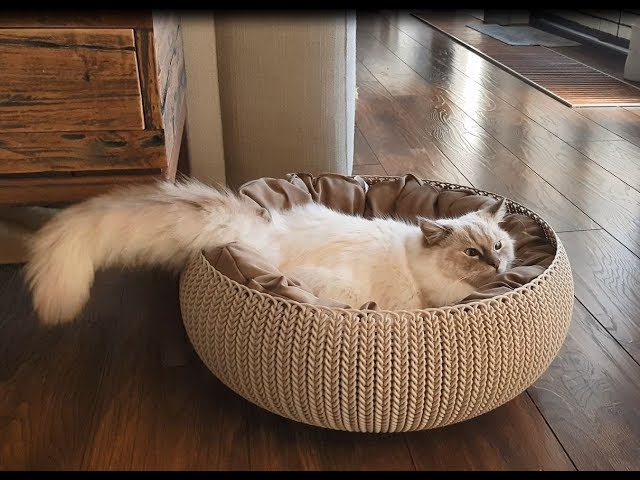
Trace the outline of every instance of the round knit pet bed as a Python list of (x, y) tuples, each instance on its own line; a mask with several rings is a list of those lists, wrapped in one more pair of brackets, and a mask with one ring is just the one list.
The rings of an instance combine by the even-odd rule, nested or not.
[[(363, 432), (399, 432), (439, 427), (472, 418), (496, 408), (523, 392), (545, 371), (561, 347), (569, 327), (573, 304), (573, 281), (566, 253), (556, 234), (542, 218), (516, 202), (507, 199), (508, 214), (502, 225), (516, 240), (517, 265), (455, 306), (407, 311), (378, 310), (374, 299), (365, 305), (347, 306), (330, 299), (319, 298), (294, 279), (286, 277), (254, 253), (235, 244), (202, 253), (190, 261), (180, 279), (180, 300), (185, 328), (197, 353), (210, 370), (231, 389), (262, 408), (297, 421), (332, 429)], [(261, 179), (245, 184), (239, 191), (261, 206), (284, 208), (300, 202), (317, 201), (344, 212), (370, 216), (389, 214), (404, 218), (458, 216), (500, 198), (490, 193), (456, 185), (420, 180), (413, 176), (391, 177), (292, 174), (283, 179)]]

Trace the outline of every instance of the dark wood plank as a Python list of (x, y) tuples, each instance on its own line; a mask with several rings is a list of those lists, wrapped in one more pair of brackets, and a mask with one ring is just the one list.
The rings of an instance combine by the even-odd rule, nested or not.
[[(601, 106), (616, 104), (638, 105), (640, 101), (640, 90), (631, 85), (555, 51), (538, 45), (522, 46), (512, 46), (468, 27), (484, 24), (481, 20), (465, 15), (453, 16), (447, 13), (437, 12), (416, 14), (417, 17), (450, 36), (454, 40), (480, 56), (507, 70), (512, 74), (559, 101), (575, 107), (592, 105)], [(575, 81), (568, 81), (574, 75), (578, 76), (581, 82), (578, 86)]]
[[(412, 104), (412, 100), (406, 100), (404, 105), (416, 115), (429, 111), (444, 115), (450, 120), (455, 119), (471, 132), (475, 127), (469, 123), (470, 117), (474, 119), (477, 126), (475, 130), (481, 134), (485, 131), (507, 148), (512, 153), (592, 219), (612, 233), (634, 252), (640, 254), (640, 196), (637, 191), (545, 129), (524, 116), (510, 110), (504, 111), (495, 104), (491, 106), (484, 106), (480, 103), (447, 95), (434, 94), (430, 97), (424, 97), (419, 104)], [(637, 166), (629, 165), (637, 175), (640, 170)], [(471, 177), (463, 171), (472, 182)], [(593, 228), (593, 225), (584, 228)]]
[[(547, 182), (561, 192), (586, 214), (620, 238), (626, 246), (636, 252), (640, 252), (640, 196), (636, 191), (548, 131), (507, 105), (494, 103), (489, 99), (484, 103), (473, 93), (474, 98), (464, 97), (464, 91), (458, 96), (449, 95), (440, 88), (431, 88), (425, 84), (421, 86), (418, 73), (411, 74), (408, 65), (401, 66), (396, 63), (401, 59), (390, 60), (386, 53), (384, 65), (393, 65), (380, 74), (380, 80), (388, 90), (397, 95), (421, 93), (424, 98), (418, 105), (411, 99), (406, 100), (406, 107), (424, 123), (425, 112), (437, 111), (448, 118), (455, 118), (469, 130), (473, 130), (469, 116), (477, 120), (476, 124), (481, 128), (480, 135), (486, 130), (494, 138), (506, 146), (509, 152), (524, 162)], [(378, 75), (381, 52), (378, 45), (361, 45), (363, 62), (374, 75)], [(370, 64), (366, 51), (379, 58)], [(576, 178), (580, 182), (581, 188), (575, 189)], [(466, 177), (474, 181), (466, 171), (462, 170)], [(457, 165), (462, 168), (447, 152), (443, 150)], [(561, 231), (576, 229), (561, 227)]]
[(190, 361), (184, 366), (162, 367), (162, 331), (156, 325), (167, 322), (181, 322), (175, 282), (167, 275), (154, 275), (147, 272), (133, 272), (119, 277), (117, 284), (119, 288), (114, 315), (103, 320), (111, 325), (103, 341), (111, 346), (100, 386), (94, 418), (82, 468), (90, 470), (106, 469), (111, 470), (228, 470), (249, 468), (247, 439), (246, 403), (222, 385), (198, 359), (191, 348), (189, 352)]
[[(470, 80), (465, 81), (471, 91), (479, 87), (470, 88), (472, 84), (481, 85), (480, 91), (490, 92), (522, 112), (530, 118), (567, 142), (581, 141), (586, 137), (592, 140), (617, 140), (619, 137), (596, 123), (527, 84), (448, 38), (447, 36), (410, 15), (403, 13), (383, 17), (377, 16), (372, 19), (367, 18), (359, 27), (359, 32), (368, 32), (391, 48), (394, 44), (415, 47), (416, 43), (423, 47), (423, 51), (418, 54), (423, 62), (427, 60), (448, 72), (454, 71), (463, 73)], [(407, 50), (417, 52), (414, 48)]]
[(575, 146), (579, 151), (636, 190), (640, 192), (640, 147), (621, 139), (620, 141), (586, 141)]
[(628, 109), (616, 107), (612, 108), (594, 108), (584, 108), (576, 109), (580, 114), (594, 121), (628, 141), (640, 146), (640, 122), (635, 114)]
[(368, 434), (334, 431), (298, 423), (271, 413), (252, 405), (249, 410), (250, 440), (250, 461), (252, 470), (284, 470), (307, 471), (330, 470), (334, 471), (345, 470), (416, 470), (403, 434)]
[(574, 470), (574, 467), (531, 400), (526, 394), (522, 394), (513, 400), (491, 412), (461, 423), (433, 430), (408, 433), (407, 439), (417, 470)]
[(356, 61), (356, 82), (369, 81), (376, 81), (376, 79), (360, 61)]
[(386, 171), (381, 165), (377, 164), (378, 165), (354, 165), (353, 170), (353, 175), (374, 175), (385, 176), (389, 174)]
[[(632, 188), (586, 157), (542, 128), (513, 122), (508, 130), (488, 120), (482, 123), (492, 134), (516, 156), (592, 219), (610, 232), (632, 251), (640, 256), (640, 193)], [(468, 116), (458, 107), (442, 106), (448, 112), (456, 111), (452, 116), (464, 121)], [(431, 102), (435, 109), (441, 102)], [(407, 108), (413, 108), (407, 101)]]
[[(504, 145), (515, 155), (594, 220), (609, 230), (635, 252), (640, 252), (640, 195), (616, 177), (567, 144), (558, 137), (491, 93), (468, 88), (468, 81), (454, 78), (441, 79), (434, 75), (434, 68), (421, 61), (427, 52), (417, 44), (405, 38), (403, 42), (389, 40), (391, 52), (385, 52), (381, 47), (365, 40), (361, 46), (364, 63), (374, 75), (380, 74), (381, 81), (394, 95), (407, 94), (419, 94), (432, 97), (433, 102), (423, 108), (438, 108), (437, 104), (449, 101), (457, 105), (455, 117), (463, 122), (470, 116), (481, 127)], [(622, 167), (640, 176), (640, 168), (634, 163)], [(370, 64), (366, 52), (373, 52), (377, 62)], [(588, 137), (584, 137), (581, 142), (574, 140), (574, 145), (580, 150)], [(421, 84), (418, 73), (431, 84)], [(399, 58), (390, 58), (390, 53), (398, 53)], [(409, 62), (403, 66), (397, 63), (403, 60)], [(580, 184), (580, 188), (575, 188), (576, 178)], [(416, 72), (412, 77), (409, 66)], [(531, 87), (523, 87), (523, 94)]]
[[(504, 138), (518, 142), (523, 132), (514, 131), (520, 124), (546, 136), (547, 142), (559, 148), (569, 149), (573, 154), (578, 154), (563, 142), (507, 104), (497, 99), (507, 111), (498, 109), (499, 115), (491, 115), (497, 109), (495, 101), (489, 98), (482, 100), (475, 89), (466, 88), (459, 78), (451, 78), (446, 85), (459, 93), (452, 93), (440, 86), (433, 86), (380, 43), (365, 40), (360, 43), (361, 60), (390, 92), (398, 97), (412, 95), (397, 103), (405, 107), (414, 124), (429, 132), (440, 148), (471, 183), (486, 190), (504, 189), (501, 193), (545, 213), (554, 227), (560, 230), (573, 230), (600, 227), (552, 187), (553, 183), (539, 176), (530, 168), (524, 168), (514, 149), (506, 148), (481, 127), (486, 126), (500, 140)], [(486, 124), (474, 122), (468, 115), (455, 105), (457, 103), (471, 111), (486, 112)], [(484, 165), (485, 172), (478, 179), (479, 170)], [(450, 139), (451, 146), (446, 146), (448, 136), (457, 135)], [(505, 191), (503, 183), (510, 184), (510, 191)], [(550, 208), (550, 200), (555, 202), (558, 208)], [(524, 185), (516, 184), (518, 177)], [(468, 151), (460, 153), (460, 148)], [(564, 219), (557, 217), (564, 214)], [(540, 186), (534, 190), (533, 185)], [(470, 139), (464, 142), (463, 137)], [(492, 176), (497, 177), (490, 182)]]
[(356, 125), (354, 140), (354, 155), (353, 164), (357, 166), (360, 165), (379, 165), (379, 162), (365, 138), (358, 127)]
[(626, 110), (638, 116), (640, 116), (640, 107), (625, 107), (625, 111)]
[(72, 327), (46, 328), (40, 326), (31, 308), (30, 298), (24, 286), (19, 265), (1, 265), (0, 298), (0, 388), (0, 465), (1, 470), (76, 470), (80, 468), (85, 446), (90, 440), (90, 421), (94, 412), (104, 359), (109, 346), (103, 341), (110, 324), (102, 321), (110, 314), (109, 304), (113, 301), (109, 289), (100, 288), (103, 300), (101, 305), (94, 305), (93, 312), (83, 316), (81, 324)]
[[(629, 470), (636, 471), (640, 469), (640, 411), (637, 407), (640, 402), (640, 367), (587, 311), (582, 305), (576, 304), (568, 335), (560, 352), (549, 368), (529, 390), (530, 394), (552, 429), (579, 470)], [(584, 234), (586, 238), (593, 232), (576, 232), (570, 235)]]
[(69, 176), (59, 177), (23, 178), (0, 178), (0, 205), (32, 205), (65, 204), (84, 200), (122, 185), (154, 182), (164, 178), (164, 174), (160, 172), (155, 174), (123, 175), (86, 176), (78, 177)]
[(473, 122), (458, 119), (452, 114), (455, 108), (449, 101), (433, 102), (424, 97), (406, 96), (396, 98), (397, 103), (416, 125), (420, 127), (473, 185), (484, 190), (491, 191), (515, 200), (538, 212), (548, 220), (553, 227), (559, 231), (594, 228), (598, 227), (594, 222), (524, 164), (508, 150)]
[(0, 20), (0, 28), (23, 27), (29, 27), (33, 28), (44, 27), (58, 28), (63, 27), (96, 28), (152, 28), (151, 10), (140, 10), (128, 9), (124, 12), (109, 10), (77, 10), (65, 9), (59, 10), (29, 9), (22, 11), (3, 10)]
[(626, 249), (610, 235), (603, 231), (586, 231), (580, 232), (562, 233), (560, 237), (568, 253), (572, 267), (577, 298), (584, 304), (589, 311), (630, 354), (640, 363), (640, 260)]
[(141, 85), (142, 105), (146, 129), (163, 129), (161, 111), (161, 104), (158, 83), (158, 75), (156, 67), (155, 45), (153, 39), (153, 29), (135, 29), (135, 39), (138, 67)]
[[(412, 68), (399, 58), (384, 44), (365, 32), (361, 32), (357, 38), (357, 44), (363, 63), (372, 74), (375, 81), (383, 85), (388, 92), (393, 95), (425, 95), (431, 93), (436, 87), (431, 86), (428, 80), (432, 78), (425, 79), (417, 73)], [(440, 80), (444, 83), (453, 81), (452, 75), (448, 75)]]
[(0, 408), (1, 416), (0, 467), (4, 469), (60, 469), (213, 470), (248, 469), (246, 403), (219, 383), (190, 350), (191, 361), (184, 367), (163, 368), (159, 323), (167, 319), (180, 323), (175, 280), (169, 276), (146, 271), (122, 273), (114, 271), (101, 272), (97, 275), (91, 298), (83, 314), (74, 324), (54, 329), (41, 327), (36, 321), (17, 266), (1, 266), (0, 271), (0, 361)]
[[(592, 219), (611, 233), (629, 249), (640, 256), (640, 193), (606, 170), (549, 132), (539, 126), (514, 121), (509, 128), (504, 128), (504, 123), (493, 122), (491, 112), (483, 113), (483, 126), (515, 155)], [(460, 118), (467, 116), (461, 108), (456, 108)]]
[(144, 128), (135, 51), (132, 29), (0, 29), (0, 64), (4, 66), (0, 71), (0, 130), (13, 132), (99, 130), (139, 130)]
[(360, 129), (368, 140), (380, 163), (390, 175), (402, 175), (411, 173), (421, 178), (465, 185), (469, 185), (469, 181), (462, 175), (429, 138), (420, 132), (407, 118), (403, 117), (396, 107), (393, 99), (379, 83), (363, 82), (360, 86), (360, 94), (356, 114), (356, 119)]
[(151, 169), (166, 170), (167, 164), (163, 134), (162, 130), (145, 130), (141, 131), (55, 132), (21, 132), (4, 134), (0, 140), (0, 174), (76, 171), (93, 171)]

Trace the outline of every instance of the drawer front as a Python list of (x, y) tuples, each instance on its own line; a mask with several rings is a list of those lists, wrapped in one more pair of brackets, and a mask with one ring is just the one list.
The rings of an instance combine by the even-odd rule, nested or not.
[(10, 29), (0, 28), (0, 132), (25, 132), (115, 130), (144, 130), (142, 100), (133, 29), (64, 29), (30, 28)]

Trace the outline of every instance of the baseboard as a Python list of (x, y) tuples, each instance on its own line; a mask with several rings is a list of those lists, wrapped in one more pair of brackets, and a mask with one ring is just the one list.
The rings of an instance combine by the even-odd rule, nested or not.
[(541, 13), (537, 12), (531, 15), (530, 21), (530, 25), (534, 27), (539, 28), (553, 34), (559, 35), (572, 40), (582, 43), (589, 43), (596, 46), (608, 48), (624, 54), (628, 54), (629, 40), (619, 38), (613, 35), (593, 29), (551, 14)]

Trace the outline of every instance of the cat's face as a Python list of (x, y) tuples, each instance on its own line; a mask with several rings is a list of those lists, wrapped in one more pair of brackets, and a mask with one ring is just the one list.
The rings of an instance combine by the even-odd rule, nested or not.
[(506, 213), (506, 207), (503, 200), (476, 212), (472, 212), (458, 218), (434, 220), (419, 218), (419, 224), (424, 236), (427, 249), (437, 245), (439, 253), (438, 259), (441, 267), (456, 279), (463, 280), (474, 286), (479, 286), (491, 280), (497, 273), (501, 273), (510, 268), (514, 260), (515, 247), (514, 242), (510, 235), (498, 225)]

